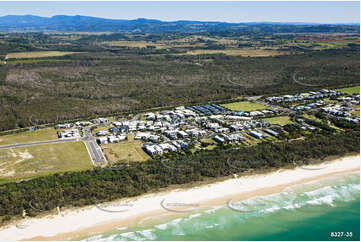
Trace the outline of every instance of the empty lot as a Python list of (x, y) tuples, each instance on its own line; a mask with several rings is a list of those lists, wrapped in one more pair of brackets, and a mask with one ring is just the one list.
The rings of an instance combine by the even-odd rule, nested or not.
[(289, 117), (290, 116), (278, 116), (280, 117), (264, 118), (266, 119), (263, 119), (272, 125), (273, 124), (277, 124), (283, 126), (287, 124), (291, 124), (292, 122)]
[(82, 142), (70, 142), (68, 143), (51, 144), (41, 145), (37, 145), (25, 147), (0, 150), (0, 184), (3, 183), (25, 179), (38, 177), (61, 172), (72, 171), (78, 171), (92, 169), (92, 164), (85, 146)]
[(360, 86), (353, 86), (355, 87), (350, 87), (346, 88), (338, 89), (338, 91), (344, 92), (348, 94), (360, 94)]
[(233, 111), (250, 111), (259, 110), (268, 109), (269, 107), (258, 103), (245, 101), (241, 101), (243, 102), (236, 102), (232, 103), (222, 104), (220, 105), (222, 106)]
[(138, 140), (132, 140), (132, 138), (129, 138), (129, 141), (124, 141), (119, 143), (107, 144), (102, 146), (103, 151), (107, 158), (111, 163), (114, 163), (120, 161), (144, 161), (150, 159), (150, 156), (149, 156), (143, 151), (142, 146), (142, 142)]
[(53, 140), (58, 138), (56, 132), (57, 131), (53, 128), (46, 128), (42, 129), (38, 129), (34, 131), (29, 131), (13, 134), (2, 136), (0, 136), (0, 145), (16, 144), (27, 143), (38, 141), (42, 141)]

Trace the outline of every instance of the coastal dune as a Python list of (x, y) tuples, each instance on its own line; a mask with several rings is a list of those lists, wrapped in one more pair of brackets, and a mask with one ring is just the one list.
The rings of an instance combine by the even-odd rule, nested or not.
[(52, 215), (36, 218), (27, 218), (13, 223), (0, 229), (0, 240), (66, 240), (99, 233), (113, 229), (122, 226), (128, 226), (134, 224), (160, 216), (174, 215), (217, 205), (223, 205), (230, 201), (235, 201), (252, 197), (280, 192), (286, 188), (295, 185), (314, 181), (335, 175), (345, 174), (360, 171), (360, 156), (351, 156), (313, 166), (300, 167), (293, 169), (281, 169), (277, 171), (264, 174), (253, 175), (237, 177), (220, 182), (186, 189), (177, 189), (164, 192), (149, 194), (130, 199), (124, 199), (102, 204), (80, 208), (75, 208), (64, 210), (60, 209), (56, 215)]

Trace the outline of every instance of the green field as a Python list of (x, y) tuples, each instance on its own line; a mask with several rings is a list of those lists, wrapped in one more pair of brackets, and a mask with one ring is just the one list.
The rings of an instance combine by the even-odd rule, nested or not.
[(360, 86), (353, 86), (355, 87), (351, 87), (339, 89), (336, 90), (339, 91), (344, 92), (348, 94), (360, 94)]
[(259, 110), (268, 109), (269, 107), (262, 104), (257, 103), (253, 102), (244, 101), (240, 102), (237, 102), (224, 104), (219, 105), (222, 106), (233, 111), (252, 111)]
[(25, 52), (9, 53), (7, 54), (5, 59), (19, 59), (38, 58), (50, 57), (63, 56), (77, 53), (79, 52), (74, 52), (56, 51), (31, 51), (29, 52)]
[(2, 136), (0, 136), (0, 145), (16, 144), (33, 142), (38, 141), (40, 141), (53, 140), (58, 138), (57, 134), (54, 128), (46, 128), (42, 129), (38, 129), (34, 131), (29, 131), (13, 134)]
[(280, 117), (265, 118), (264, 120), (272, 125), (273, 124), (281, 125), (282, 126), (287, 124), (291, 124), (292, 122), (289, 117), (290, 116), (278, 116)]
[(122, 141), (124, 142), (102, 145), (102, 147), (103, 151), (110, 163), (114, 163), (120, 161), (144, 161), (150, 159), (150, 156), (143, 151), (142, 146), (142, 142), (138, 140), (133, 140), (132, 136), (128, 136), (129, 141)]
[(77, 171), (91, 169), (93, 167), (89, 156), (85, 146), (82, 142), (71, 142), (67, 143), (50, 144), (42, 145), (38, 145), (0, 150), (0, 184), (25, 179), (38, 177), (61, 172), (72, 171)]

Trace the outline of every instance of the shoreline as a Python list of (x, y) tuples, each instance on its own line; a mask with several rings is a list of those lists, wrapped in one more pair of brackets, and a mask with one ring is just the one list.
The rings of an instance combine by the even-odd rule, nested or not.
[(0, 238), (4, 240), (66, 240), (94, 235), (120, 227), (127, 227), (150, 219), (154, 217), (160, 218), (164, 216), (180, 215), (185, 213), (218, 205), (224, 205), (231, 200), (237, 201), (252, 197), (266, 195), (280, 192), (288, 187), (302, 184), (334, 176), (360, 171), (360, 155), (345, 157), (315, 165), (311, 165), (304, 168), (300, 167), (293, 169), (281, 169), (269, 173), (237, 177), (214, 183), (183, 189), (175, 189), (140, 196), (136, 198), (122, 199), (95, 206), (89, 206), (81, 208), (73, 208), (62, 211), (60, 215), (49, 215), (39, 218), (27, 218), (19, 221), (15, 224), (11, 224), (0, 229)]

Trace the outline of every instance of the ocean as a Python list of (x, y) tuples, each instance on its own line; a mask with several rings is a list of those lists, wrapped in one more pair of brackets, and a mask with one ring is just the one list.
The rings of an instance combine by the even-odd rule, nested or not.
[(86, 241), (97, 240), (115, 241), (122, 240), (128, 241), (139, 240), (153, 240), (157, 241), (168, 240), (218, 240), (237, 241), (241, 240), (258, 241), (308, 241), (347, 240), (360, 241), (360, 173), (351, 174), (335, 176), (318, 181), (290, 187), (279, 193), (256, 197), (241, 201), (231, 201), (226, 204), (185, 214), (177, 214), (171, 218), (156, 218), (133, 227), (123, 227), (98, 235), (81, 239)]

